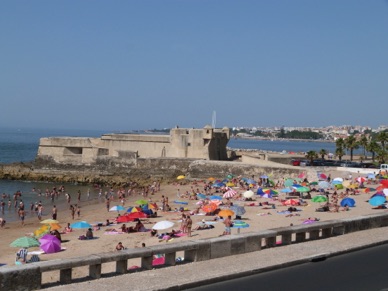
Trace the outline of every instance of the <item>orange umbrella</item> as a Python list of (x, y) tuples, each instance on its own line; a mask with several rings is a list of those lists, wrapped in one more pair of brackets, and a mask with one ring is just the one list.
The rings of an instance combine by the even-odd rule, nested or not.
[(214, 177), (210, 177), (207, 179), (211, 182), (215, 181), (215, 178)]
[(225, 217), (232, 216), (234, 215), (234, 212), (232, 210), (228, 209), (224, 209), (222, 210), (217, 214), (221, 217)]
[(50, 229), (51, 231), (56, 230), (58, 230), (63, 227), (61, 226), (57, 223), (53, 223), (51, 224), (50, 225)]
[(207, 204), (203, 206), (202, 205), (202, 210), (207, 213), (210, 213), (215, 211), (218, 207), (217, 205), (213, 203), (208, 203), (210, 204)]

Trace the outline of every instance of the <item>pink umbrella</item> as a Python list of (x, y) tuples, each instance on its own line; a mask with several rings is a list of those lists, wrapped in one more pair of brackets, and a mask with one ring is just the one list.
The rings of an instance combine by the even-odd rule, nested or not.
[(223, 198), (230, 198), (234, 197), (237, 193), (238, 192), (232, 189), (229, 189), (228, 191), (223, 194)]
[(39, 239), (40, 245), (41, 243), (40, 248), (46, 253), (55, 253), (61, 251), (61, 242), (56, 236), (48, 234), (45, 235)]

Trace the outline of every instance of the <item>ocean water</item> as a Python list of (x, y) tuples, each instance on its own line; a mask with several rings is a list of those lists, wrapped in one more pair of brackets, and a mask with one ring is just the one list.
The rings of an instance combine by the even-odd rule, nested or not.
[[(110, 132), (94, 130), (83, 130), (75, 129), (71, 130), (37, 129), (0, 128), (0, 163), (7, 164), (17, 162), (29, 162), (34, 160), (37, 153), (40, 137), (66, 136), (79, 137), (100, 137), (102, 134)], [(6, 206), (0, 216), (9, 221), (17, 220), (18, 218), (13, 202), (13, 194), (19, 190), (22, 194), (22, 199), (25, 205), (27, 212), (27, 217), (37, 215), (29, 212), (31, 203), (41, 201), (44, 206), (44, 214), (48, 215), (51, 213), (52, 205), (56, 204), (59, 210), (59, 220), (62, 211), (68, 211), (68, 207), (63, 194), (53, 201), (44, 195), (46, 191), (59, 186), (52, 183), (17, 181), (0, 180), (0, 195), (10, 195), (12, 205), (8, 210), (8, 197), (4, 198)], [(319, 151), (324, 148), (329, 152), (335, 152), (335, 143), (291, 141), (231, 139), (227, 146), (231, 148), (242, 149), (256, 149), (279, 152), (283, 151), (292, 152), (306, 152), (312, 150)], [(65, 184), (65, 190), (75, 199), (77, 191), (81, 190), (81, 201), (84, 203), (88, 189), (90, 190), (90, 195), (89, 199), (97, 199), (98, 195), (98, 190), (91, 186), (69, 184)], [(42, 196), (38, 195), (39, 190), (42, 192)]]

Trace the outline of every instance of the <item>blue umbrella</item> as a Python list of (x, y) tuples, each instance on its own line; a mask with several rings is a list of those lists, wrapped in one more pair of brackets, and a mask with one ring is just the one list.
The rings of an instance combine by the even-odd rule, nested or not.
[(356, 202), (355, 201), (353, 198), (351, 198), (347, 197), (349, 198), (344, 198), (340, 203), (341, 206), (344, 207), (348, 206), (350, 207), (354, 207)]
[(283, 190), (282, 188), (280, 192), (285, 193), (289, 193), (293, 191), (289, 188), (284, 188)]
[(262, 188), (258, 188), (257, 193), (258, 195), (262, 195), (266, 194), (263, 190)]
[(249, 179), (245, 182), (248, 184), (256, 184), (256, 181), (252, 179)]
[(76, 222), (72, 224), (71, 223), (71, 228), (75, 229), (90, 228), (93, 226), (85, 221), (78, 221), (80, 222)]
[(117, 211), (117, 212), (125, 210), (125, 207), (124, 207), (120, 205), (117, 205), (112, 207), (108, 210), (111, 211)]
[(222, 200), (223, 198), (221, 196), (213, 195), (208, 198), (211, 200)]
[(236, 205), (234, 205), (230, 207), (230, 211), (231, 209), (235, 214), (237, 216), (241, 216), (246, 213), (246, 211), (244, 207), (242, 206)]
[(220, 182), (216, 183), (215, 183), (211, 186), (217, 188), (225, 187), (226, 185), (224, 183)]
[(199, 193), (195, 196), (197, 196), (197, 198), (201, 199), (205, 199), (208, 197), (204, 194)]
[(369, 200), (369, 204), (373, 206), (379, 206), (385, 203), (386, 201), (385, 196), (382, 196), (378, 195), (376, 196), (375, 196), (370, 199)]
[(267, 179), (269, 177), (267, 175), (263, 175), (259, 178)]
[(234, 220), (233, 223), (233, 228), (237, 228), (238, 229), (238, 233), (240, 233), (240, 229), (243, 228), (247, 228), (249, 227), (249, 223), (248, 225), (245, 221), (239, 220)]

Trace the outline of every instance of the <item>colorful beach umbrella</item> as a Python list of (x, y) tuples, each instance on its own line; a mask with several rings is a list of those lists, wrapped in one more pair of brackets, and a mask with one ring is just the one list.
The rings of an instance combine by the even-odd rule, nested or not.
[(225, 209), (221, 210), (218, 214), (218, 216), (223, 217), (233, 216), (235, 214), (234, 211), (233, 211), (229, 209)]
[(90, 228), (92, 227), (92, 225), (85, 221), (78, 221), (80, 222), (76, 222), (72, 224), (71, 223), (71, 228), (75, 229), (79, 229)]
[(240, 220), (235, 220), (234, 219), (232, 228), (237, 228), (238, 235), (240, 233), (240, 229), (243, 228), (248, 228), (250, 225), (244, 221)]
[(236, 191), (232, 189), (231, 189), (227, 191), (223, 194), (223, 196), (221, 197), (226, 198), (231, 198), (235, 196), (236, 194), (237, 196), (237, 191)]
[(342, 199), (340, 203), (341, 206), (344, 207), (348, 206), (349, 207), (354, 207), (356, 202), (355, 201), (353, 198), (348, 197), (343, 199)]
[(210, 204), (203, 205), (201, 209), (206, 213), (211, 213), (215, 211), (218, 207), (217, 205), (213, 203), (208, 203)]
[(54, 253), (61, 251), (61, 242), (56, 236), (47, 234), (45, 235), (39, 239), (40, 244), (40, 248), (47, 254)]
[(164, 230), (170, 228), (174, 226), (174, 222), (168, 221), (160, 221), (156, 223), (152, 228), (152, 229), (157, 230)]
[(313, 202), (321, 203), (322, 202), (327, 202), (327, 198), (326, 196), (318, 195), (314, 197), (310, 200)]
[(386, 201), (386, 200), (385, 196), (378, 195), (376, 196), (375, 196), (370, 199), (369, 200), (369, 204), (373, 206), (379, 206), (385, 203)]
[(24, 236), (25, 237), (21, 237), (13, 241), (10, 245), (11, 247), (28, 248), (32, 247), (36, 247), (40, 246), (40, 245), (39, 241), (32, 237), (28, 237)]
[(120, 205), (117, 205), (112, 207), (108, 210), (111, 211), (117, 211), (117, 212), (125, 210), (126, 208)]

